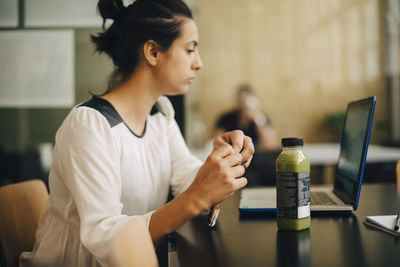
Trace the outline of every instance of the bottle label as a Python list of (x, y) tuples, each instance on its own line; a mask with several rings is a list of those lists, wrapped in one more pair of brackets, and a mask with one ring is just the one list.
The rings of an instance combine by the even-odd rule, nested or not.
[(305, 218), (310, 216), (310, 172), (293, 173), (295, 172), (277, 172), (277, 216), (280, 217), (291, 218), (296, 219)]

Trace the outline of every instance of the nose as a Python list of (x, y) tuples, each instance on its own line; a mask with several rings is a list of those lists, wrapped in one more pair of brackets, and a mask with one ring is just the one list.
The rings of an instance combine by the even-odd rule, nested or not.
[(195, 61), (193, 63), (193, 69), (197, 71), (198, 70), (199, 70), (203, 67), (203, 63), (200, 57), (200, 55), (197, 51)]

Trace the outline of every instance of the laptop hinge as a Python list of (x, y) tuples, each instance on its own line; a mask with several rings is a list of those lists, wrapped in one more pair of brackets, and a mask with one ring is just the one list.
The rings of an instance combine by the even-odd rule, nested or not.
[(350, 195), (349, 197), (349, 194), (343, 191), (336, 189), (334, 189), (334, 192), (345, 204), (350, 205), (354, 205), (354, 201)]

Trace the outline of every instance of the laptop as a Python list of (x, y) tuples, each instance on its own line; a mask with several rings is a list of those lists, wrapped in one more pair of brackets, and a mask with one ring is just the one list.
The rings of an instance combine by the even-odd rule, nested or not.
[[(376, 100), (375, 96), (350, 102), (347, 107), (340, 145), (340, 154), (336, 166), (336, 170), (334, 180), (334, 187), (311, 187), (311, 211), (352, 211), (357, 209), (359, 200), (364, 173), (368, 147)], [(276, 187), (242, 188), (239, 207), (239, 211), (244, 212), (276, 212)], [(311, 173), (311, 181), (313, 178)]]

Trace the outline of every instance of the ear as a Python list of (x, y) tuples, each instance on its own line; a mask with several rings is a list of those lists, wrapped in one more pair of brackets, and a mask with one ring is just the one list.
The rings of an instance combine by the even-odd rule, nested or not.
[(144, 57), (148, 63), (152, 66), (156, 66), (159, 60), (160, 56), (160, 54), (157, 48), (158, 47), (156, 42), (152, 40), (149, 40), (144, 44), (143, 49)]

